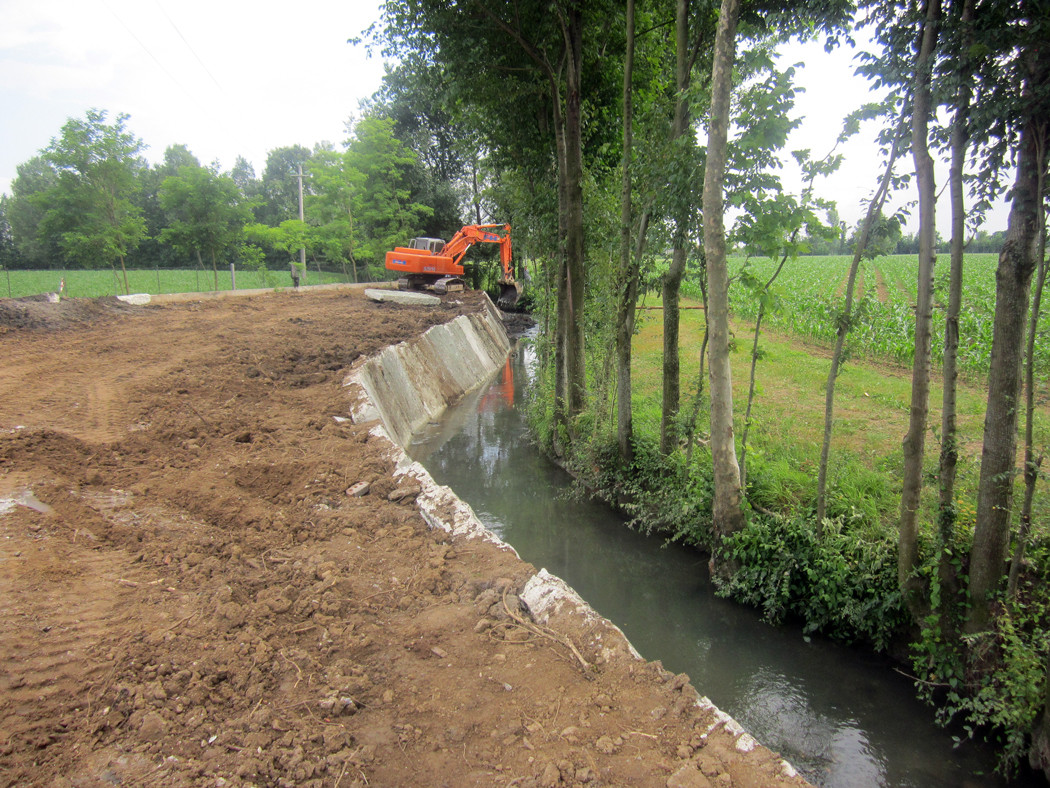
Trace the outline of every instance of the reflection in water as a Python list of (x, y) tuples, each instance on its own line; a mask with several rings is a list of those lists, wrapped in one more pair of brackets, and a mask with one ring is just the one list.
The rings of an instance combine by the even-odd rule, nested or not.
[(515, 548), (522, 558), (565, 579), (598, 611), (616, 623), (645, 657), (661, 660), (669, 670), (688, 673), (694, 685), (768, 747), (783, 754), (810, 782), (837, 788), (896, 786), (912, 788), (1003, 785), (997, 778), (977, 775), (995, 766), (989, 754), (971, 747), (953, 751), (950, 735), (932, 725), (932, 712), (915, 701), (911, 683), (891, 671), (885, 662), (863, 651), (804, 637), (798, 628), (766, 626), (753, 611), (714, 596), (703, 555), (632, 532), (607, 507), (570, 497), (570, 479), (541, 455), (530, 442), (521, 413), (514, 407), (531, 377), (532, 359), (520, 350), (498, 375), (492, 389), (475, 394), (408, 450), (439, 482), (450, 486), (471, 505), (484, 524)]

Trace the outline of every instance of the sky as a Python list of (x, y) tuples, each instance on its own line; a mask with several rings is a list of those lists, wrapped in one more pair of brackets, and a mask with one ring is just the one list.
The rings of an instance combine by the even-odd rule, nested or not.
[[(344, 141), (347, 122), (380, 85), (385, 68), (381, 60), (346, 42), (379, 18), (378, 0), (300, 0), (286, 7), (227, 0), (0, 0), (0, 192), (10, 193), (17, 166), (45, 148), (70, 116), (82, 118), (90, 107), (129, 115), (128, 129), (147, 144), (146, 157), (156, 164), (170, 145), (185, 144), (204, 165), (217, 160), (222, 170), (230, 170), (237, 156), (245, 156), (261, 177), (269, 151), (284, 146)], [(866, 82), (853, 74), (853, 52), (847, 49), (826, 55), (818, 42), (791, 46), (780, 59), (782, 66), (804, 61), (797, 78), (804, 91), (796, 100), (796, 111), (806, 118), (789, 142), (789, 149), (809, 148), (817, 159), (831, 150), (845, 115), (869, 99)], [(860, 218), (881, 169), (870, 130), (841, 149), (847, 159), (839, 173), (819, 183), (820, 193), (837, 201), (841, 218), (852, 226)], [(938, 226), (943, 236), (949, 236), (947, 192), (938, 205)], [(988, 221), (987, 230), (1005, 229), (1007, 211), (1001, 206)], [(785, 172), (785, 182), (800, 190), (801, 184)], [(939, 168), (938, 187), (945, 182), (947, 167)]]

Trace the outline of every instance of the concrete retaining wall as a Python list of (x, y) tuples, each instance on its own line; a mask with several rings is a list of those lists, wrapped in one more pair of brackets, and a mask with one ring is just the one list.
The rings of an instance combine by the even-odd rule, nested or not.
[(498, 311), (486, 297), (487, 309), (481, 313), (458, 317), (449, 323), (433, 327), (419, 338), (390, 347), (353, 368), (346, 385), (360, 388), (364, 394), (352, 414), (355, 422), (380, 420), (391, 439), (400, 446), (407, 446), (413, 433), (440, 417), (450, 404), (489, 381), (492, 375), (503, 366), (511, 346)]

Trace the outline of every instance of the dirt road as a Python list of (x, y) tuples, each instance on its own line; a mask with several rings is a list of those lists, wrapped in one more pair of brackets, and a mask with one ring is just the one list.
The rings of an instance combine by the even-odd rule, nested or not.
[[(476, 295), (429, 309), (370, 303), (358, 293), (331, 290), (132, 308), (113, 301), (0, 302), (0, 613), (0, 786), (365, 786), (561, 785), (748, 786), (799, 783), (768, 750), (743, 753), (718, 719), (695, 705), (690, 685), (653, 664), (627, 659), (584, 668), (569, 649), (529, 623), (514, 596), (534, 568), (487, 543), (454, 539), (425, 525), (408, 490), (397, 493), (388, 444), (361, 426), (337, 420), (349, 411), (343, 379), (352, 361), (480, 306)], [(368, 496), (346, 495), (359, 480), (371, 484)]]

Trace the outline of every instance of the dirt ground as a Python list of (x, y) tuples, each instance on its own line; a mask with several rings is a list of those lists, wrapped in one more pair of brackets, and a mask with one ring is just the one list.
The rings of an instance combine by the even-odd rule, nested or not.
[[(428, 527), (393, 472), (389, 444), (349, 421), (344, 377), (352, 362), (481, 305), (473, 293), (430, 309), (368, 302), (360, 293), (340, 290), (137, 307), (110, 300), (0, 301), (0, 786), (538, 786), (577, 785), (727, 786), (802, 785), (764, 748), (741, 754), (719, 720), (697, 706), (685, 676), (672, 676), (657, 663), (587, 658), (585, 669), (566, 646), (532, 625), (514, 600), (533, 568), (485, 541), (454, 538)], [(371, 485), (362, 498), (346, 494), (360, 480)]]

